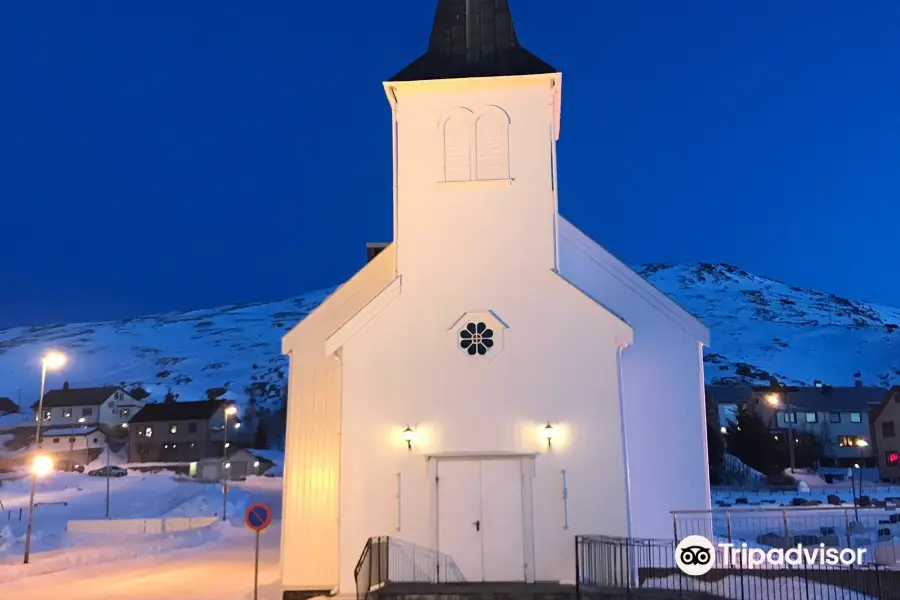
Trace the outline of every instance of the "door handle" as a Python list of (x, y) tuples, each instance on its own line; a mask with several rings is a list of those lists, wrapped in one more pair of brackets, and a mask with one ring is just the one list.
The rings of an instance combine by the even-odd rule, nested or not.
[(475, 527), (477, 529), (475, 530), (480, 532), (480, 520), (479, 520), (473, 523)]

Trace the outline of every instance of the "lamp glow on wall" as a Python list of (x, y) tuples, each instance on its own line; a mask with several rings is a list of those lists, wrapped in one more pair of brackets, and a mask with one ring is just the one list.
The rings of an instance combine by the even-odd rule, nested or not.
[(402, 438), (407, 444), (408, 448), (411, 452), (413, 442), (417, 440), (417, 432), (408, 425), (402, 433)]
[(556, 434), (556, 429), (552, 426), (549, 420), (546, 425), (540, 430), (541, 439), (545, 441), (548, 449), (552, 449), (552, 441)]

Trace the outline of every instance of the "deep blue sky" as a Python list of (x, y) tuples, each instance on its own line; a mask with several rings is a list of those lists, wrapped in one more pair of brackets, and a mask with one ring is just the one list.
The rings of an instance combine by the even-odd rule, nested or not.
[[(391, 232), (390, 113), (380, 83), (425, 50), (436, 0), (232, 1), (88, 1), (0, 2), (0, 325), (120, 318), (165, 310), (284, 298), (339, 283), (364, 263), (364, 242), (388, 239)], [(560, 146), (561, 212), (627, 263), (701, 261), (734, 263), (752, 272), (860, 299), (900, 305), (900, 243), (895, 233), (900, 211), (900, 6), (896, 0), (821, 2), (817, 0), (641, 2), (512, 0), (517, 29), (522, 44), (564, 72), (562, 137)], [(344, 169), (348, 156), (354, 161), (349, 178)]]

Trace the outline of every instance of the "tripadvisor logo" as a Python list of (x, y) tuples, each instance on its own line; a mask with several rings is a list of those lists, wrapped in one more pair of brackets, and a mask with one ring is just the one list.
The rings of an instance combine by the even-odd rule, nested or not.
[(801, 544), (787, 549), (775, 548), (767, 550), (759, 548), (749, 548), (745, 542), (738, 547), (731, 543), (721, 543), (715, 546), (704, 536), (692, 535), (683, 539), (675, 548), (675, 561), (678, 568), (688, 576), (702, 576), (716, 566), (717, 558), (721, 559), (722, 568), (755, 567), (765, 565), (779, 567), (787, 565), (793, 566), (838, 565), (845, 566), (862, 565), (867, 549), (835, 548), (826, 548), (825, 544), (806, 548)]

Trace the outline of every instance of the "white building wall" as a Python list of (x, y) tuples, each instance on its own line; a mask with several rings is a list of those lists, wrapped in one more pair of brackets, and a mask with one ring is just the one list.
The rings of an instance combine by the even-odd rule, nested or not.
[(672, 535), (671, 510), (709, 509), (710, 499), (706, 438), (706, 420), (701, 341), (708, 344), (708, 331), (686, 312), (658, 292), (648, 289), (648, 284), (565, 220), (560, 217), (560, 269), (565, 276), (628, 321), (634, 329), (634, 343), (623, 352), (623, 387), (630, 485), (632, 536), (667, 539)]
[[(389, 92), (396, 98), (397, 160), (396, 236), (398, 273), (416, 284), (429, 285), (438, 279), (450, 286), (477, 285), (494, 277), (495, 270), (471, 268), (483, 264), (487, 251), (502, 256), (505, 269), (555, 269), (556, 205), (551, 158), (555, 141), (553, 118), (554, 76), (537, 76), (390, 84)], [(447, 181), (444, 126), (448, 119), (459, 118), (459, 113), (469, 114), (473, 161), (477, 163), (477, 129), (478, 118), (508, 118), (508, 139), (501, 144), (508, 153), (508, 178), (477, 180), (478, 172), (474, 165), (470, 181)]]
[(338, 328), (349, 319), (395, 277), (395, 246), (388, 246), (372, 262), (338, 290), (284, 338), (282, 350), (290, 355), (286, 448), (284, 472), (283, 519), (281, 539), (282, 583), (285, 589), (299, 591), (305, 590), (326, 591), (337, 589), (339, 581), (339, 514), (341, 406), (338, 390), (340, 365), (333, 356), (325, 356), (325, 340)]
[[(496, 277), (493, 285), (479, 288), (456, 287), (454, 293), (434, 294), (417, 286), (403, 287), (399, 297), (346, 343), (342, 350), (343, 451), (341, 481), (341, 594), (353, 591), (353, 570), (369, 536), (390, 535), (432, 549), (438, 549), (434, 503), (434, 470), (426, 455), (466, 454), (536, 454), (533, 484), (534, 576), (540, 580), (574, 580), (574, 534), (583, 532), (625, 536), (625, 479), (618, 402), (617, 351), (631, 336), (628, 326), (549, 271), (538, 271), (523, 279)], [(510, 328), (502, 330), (502, 346), (481, 357), (470, 357), (459, 348), (455, 322), (471, 307), (491, 307)], [(539, 434), (549, 420), (559, 432), (549, 453)], [(410, 425), (420, 436), (411, 452), (402, 440), (402, 431)], [(566, 469), (568, 480), (568, 530), (565, 523), (561, 470)], [(486, 248), (486, 264), (491, 265), (491, 248)], [(399, 506), (397, 474), (401, 475)]]

